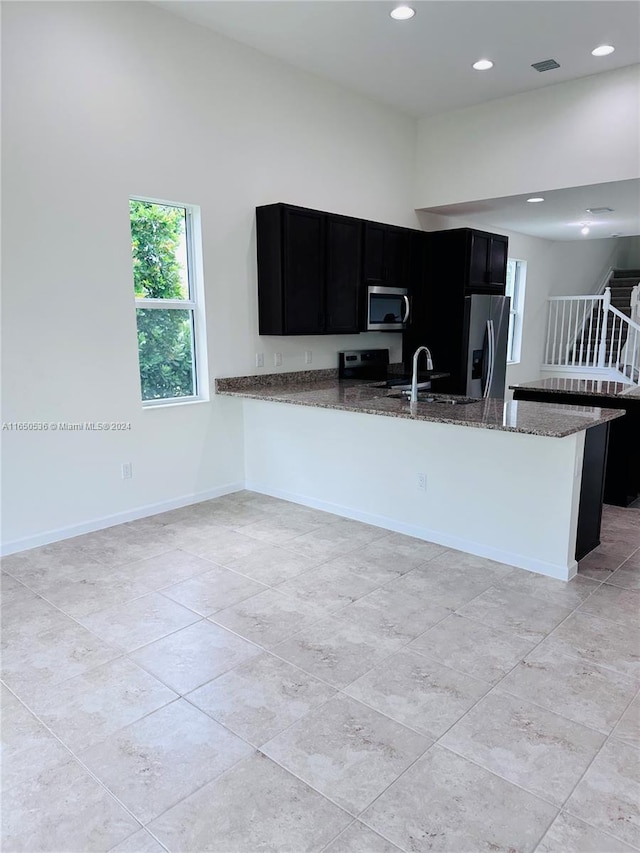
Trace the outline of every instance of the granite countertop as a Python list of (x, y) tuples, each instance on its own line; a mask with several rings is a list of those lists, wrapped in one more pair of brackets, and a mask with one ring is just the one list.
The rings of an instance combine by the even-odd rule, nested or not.
[[(395, 390), (382, 387), (382, 383), (338, 379), (336, 369), (299, 372), (225, 378), (216, 379), (216, 394), (306, 406), (357, 412), (368, 414), (551, 437), (564, 437), (622, 416), (625, 411), (598, 408), (495, 399), (478, 400), (466, 405), (453, 405), (446, 403), (413, 403), (390, 396)], [(452, 400), (469, 399), (450, 395), (436, 394), (438, 398)]]
[(509, 386), (511, 390), (522, 389), (551, 393), (585, 395), (601, 397), (640, 399), (640, 387), (613, 381), (588, 379), (548, 377), (544, 379), (516, 384)]

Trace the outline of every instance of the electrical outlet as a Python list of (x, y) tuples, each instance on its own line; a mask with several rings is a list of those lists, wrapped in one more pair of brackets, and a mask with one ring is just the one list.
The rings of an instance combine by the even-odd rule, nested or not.
[(283, 365), (282, 364), (282, 353), (278, 352), (274, 353), (274, 366), (278, 367)]
[(256, 353), (255, 358), (255, 367), (260, 368), (264, 367), (264, 353), (260, 352), (261, 353)]
[(418, 490), (426, 491), (427, 487), (427, 475), (424, 473), (418, 473), (417, 478), (417, 486)]
[(304, 357), (304, 361), (306, 365), (308, 365), (312, 364), (312, 351), (305, 351)]
[(121, 468), (121, 475), (123, 480), (132, 478), (132, 463), (127, 461), (126, 463), (122, 463)]

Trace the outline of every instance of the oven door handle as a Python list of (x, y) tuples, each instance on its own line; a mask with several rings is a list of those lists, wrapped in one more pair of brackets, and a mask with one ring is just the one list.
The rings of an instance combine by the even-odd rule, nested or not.
[(406, 324), (409, 318), (410, 314), (410, 301), (408, 295), (403, 295), (403, 299), (405, 303), (405, 313), (402, 319), (402, 324)]

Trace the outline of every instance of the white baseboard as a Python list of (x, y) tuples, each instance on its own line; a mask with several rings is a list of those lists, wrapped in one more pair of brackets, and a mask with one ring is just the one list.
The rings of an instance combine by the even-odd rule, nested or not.
[(548, 563), (473, 541), (445, 534), (439, 531), (406, 523), (384, 516), (278, 489), (273, 489), (259, 483), (249, 481), (231, 483), (205, 491), (95, 519), (76, 525), (44, 532), (34, 536), (8, 542), (2, 545), (0, 553), (4, 556), (153, 515), (204, 501), (245, 489), (324, 511), (462, 551), (558, 579), (569, 580), (578, 572), (575, 560), (567, 566)]
[(247, 490), (271, 496), (312, 508), (317, 509), (438, 544), (550, 577), (566, 581), (574, 577), (577, 572), (577, 561), (573, 561), (567, 566), (550, 563), (465, 539), (445, 534), (439, 531), (402, 522), (395, 519), (316, 499), (279, 489), (274, 489), (252, 481), (247, 481), (244, 486)]
[(46, 531), (37, 535), (7, 542), (0, 546), (0, 555), (5, 556), (21, 551), (37, 547), (142, 518), (204, 501), (242, 490), (244, 486), (244, 482), (236, 482), (227, 484), (205, 491), (153, 504), (142, 506), (123, 512), (90, 520), (77, 525)]

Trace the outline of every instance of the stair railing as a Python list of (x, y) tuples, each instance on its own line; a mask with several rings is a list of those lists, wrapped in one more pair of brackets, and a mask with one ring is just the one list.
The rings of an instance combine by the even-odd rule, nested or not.
[(602, 303), (605, 295), (591, 295), (570, 297), (550, 297), (545, 354), (545, 366), (598, 367), (599, 344), (603, 319)]
[(614, 372), (620, 376), (620, 380), (640, 385), (640, 284), (632, 291), (631, 319), (611, 305), (611, 290), (607, 287), (602, 295), (550, 297), (544, 366), (566, 369), (579, 369), (583, 374), (589, 370)]

